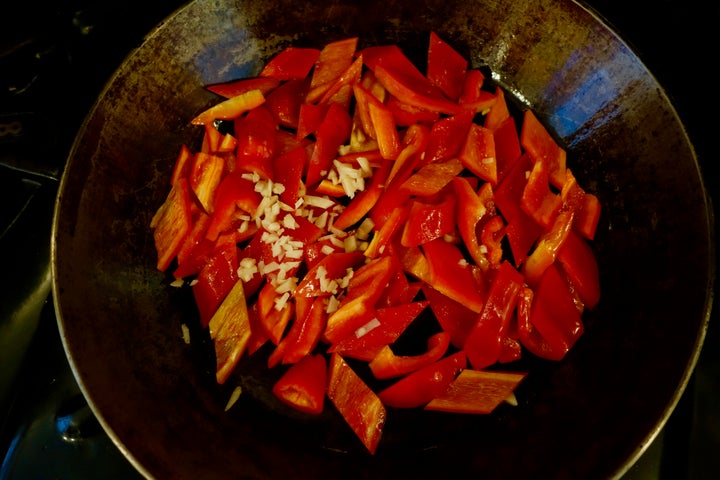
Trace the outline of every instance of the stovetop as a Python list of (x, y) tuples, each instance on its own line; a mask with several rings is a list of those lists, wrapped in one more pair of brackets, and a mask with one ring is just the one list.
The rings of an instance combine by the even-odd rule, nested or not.
[[(49, 244), (54, 200), (66, 157), (79, 126), (106, 81), (133, 47), (139, 46), (145, 33), (185, 1), (169, 0), (111, 2), (96, 0), (37, 0), (33, 2), (16, 2), (0, 7), (0, 239), (0, 262), (6, 273), (0, 277), (0, 387), (0, 479), (137, 479), (141, 478), (100, 427), (83, 398), (65, 358), (57, 328), (50, 291)], [(684, 121), (699, 157), (711, 197), (720, 199), (720, 189), (713, 165), (717, 160), (713, 136), (716, 122), (708, 121), (720, 106), (710, 71), (720, 41), (715, 30), (720, 23), (720, 5), (706, 0), (636, 0), (632, 3), (608, 0), (587, 0), (589, 4), (604, 17), (636, 51), (669, 94)], [(716, 478), (720, 469), (720, 376), (720, 325), (713, 319), (696, 370), (680, 402), (657, 439), (624, 478), (632, 480)]]

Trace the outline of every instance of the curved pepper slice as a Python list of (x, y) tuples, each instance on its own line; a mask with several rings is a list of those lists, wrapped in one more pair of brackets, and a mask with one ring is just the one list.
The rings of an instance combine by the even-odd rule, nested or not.
[(384, 346), (368, 365), (376, 379), (387, 379), (402, 376), (419, 369), (438, 360), (444, 355), (448, 348), (450, 343), (450, 334), (443, 331), (433, 335), (428, 338), (428, 351), (420, 355), (408, 356), (396, 355), (389, 345)]
[(456, 377), (467, 365), (466, 353), (461, 350), (409, 374), (378, 393), (380, 400), (387, 406), (398, 408), (416, 408), (424, 405), (444, 392)]
[(309, 414), (318, 415), (323, 411), (327, 377), (327, 366), (325, 358), (320, 354), (304, 356), (299, 362), (292, 365), (274, 385), (272, 391), (275, 396), (286, 404), (298, 410)]

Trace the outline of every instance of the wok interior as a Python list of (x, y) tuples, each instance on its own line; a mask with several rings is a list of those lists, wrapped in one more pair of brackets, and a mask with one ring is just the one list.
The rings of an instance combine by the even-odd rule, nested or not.
[[(697, 355), (708, 316), (711, 250), (708, 207), (694, 154), (682, 126), (661, 88), (629, 49), (590, 14), (575, 3), (554, 1), (516, 2), (509, 0), (415, 2), (386, 0), (380, 2), (195, 0), (159, 26), (119, 69), (89, 115), (70, 156), (57, 205), (53, 247), (54, 292), (62, 338), (78, 381), (105, 429), (145, 476), (162, 478), (249, 478), (386, 477), (397, 474), (425, 477), (461, 472), (495, 477), (542, 475), (594, 478), (622, 472), (661, 427), (681, 393)], [(398, 44), (421, 66), (431, 29), (452, 44), (476, 66), (486, 66), (521, 105), (532, 107), (568, 150), (568, 163), (582, 186), (599, 196), (604, 210), (595, 242), (603, 289), (600, 306), (585, 315), (587, 331), (563, 363), (524, 361), (531, 373), (518, 391), (519, 407), (503, 406), (492, 416), (478, 417), (415, 411), (391, 411), (378, 453), (370, 457), (329, 403), (323, 416), (313, 420), (280, 407), (268, 391), (278, 372), (266, 370), (263, 357), (246, 358), (226, 386), (215, 384), (211, 344), (199, 328), (190, 290), (169, 288), (169, 276), (156, 271), (150, 218), (169, 190), (169, 175), (180, 145), (199, 141), (200, 132), (187, 121), (217, 99), (201, 86), (256, 74), (267, 59), (286, 45), (321, 47), (330, 41), (358, 35), (361, 45)], [(240, 383), (245, 392), (228, 413), (223, 410), (232, 389)], [(181, 323), (191, 327), (191, 345), (182, 342)]]

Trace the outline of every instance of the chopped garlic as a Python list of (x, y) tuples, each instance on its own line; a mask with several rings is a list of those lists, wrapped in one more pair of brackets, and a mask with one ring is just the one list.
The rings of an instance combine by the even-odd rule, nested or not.
[(372, 330), (380, 326), (380, 321), (375, 317), (364, 325), (357, 329), (355, 333), (356, 338), (360, 338)]
[(230, 396), (228, 401), (225, 407), (225, 411), (227, 411), (236, 403), (240, 396), (242, 392), (242, 390), (241, 386), (237, 386), (233, 391)]
[(182, 337), (185, 343), (189, 345), (191, 340), (190, 339), (190, 333), (189, 329), (187, 325), (183, 323), (184, 324), (181, 324)]

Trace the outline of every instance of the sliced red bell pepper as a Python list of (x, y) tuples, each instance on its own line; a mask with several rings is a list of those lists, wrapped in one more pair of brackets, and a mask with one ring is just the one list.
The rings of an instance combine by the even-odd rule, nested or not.
[(421, 246), (429, 264), (430, 272), (430, 278), (428, 282), (432, 287), (453, 299), (465, 305), (470, 309), (478, 313), (482, 310), (484, 299), (459, 247), (442, 239), (436, 239)]
[(458, 203), (457, 207), (456, 220), (459, 233), (470, 255), (477, 265), (483, 265), (487, 260), (485, 252), (481, 245), (477, 233), (477, 228), (480, 221), (485, 217), (487, 210), (484, 204), (465, 177), (455, 177), (453, 180), (453, 189)]
[(557, 260), (560, 264), (572, 283), (572, 287), (577, 293), (586, 308), (592, 309), (598, 304), (600, 297), (600, 289), (599, 270), (597, 260), (593, 251), (589, 244), (577, 233), (573, 230), (569, 234), (564, 244), (558, 253)]
[(497, 362), (502, 351), (504, 337), (506, 336), (510, 320), (517, 304), (518, 294), (524, 283), (524, 278), (508, 261), (504, 261), (494, 278), (484, 306), (464, 345), (468, 360), (474, 369), (483, 369)]
[(439, 89), (435, 87), (425, 78), (419, 79), (413, 75), (380, 65), (376, 65), (374, 72), (378, 80), (387, 90), (391, 94), (403, 102), (428, 111), (435, 111), (442, 114), (454, 115), (463, 111), (462, 107), (458, 104), (446, 98)]
[(326, 44), (322, 49), (315, 63), (314, 69), (311, 78), (311, 91), (308, 97), (308, 102), (314, 103), (320, 100), (337, 81), (351, 66), (355, 59), (355, 55), (358, 39), (357, 37), (351, 37), (331, 42)]
[(373, 208), (383, 193), (386, 180), (392, 166), (390, 162), (383, 162), (379, 168), (375, 169), (371, 180), (369, 184), (366, 188), (355, 195), (354, 197), (335, 220), (333, 224), (336, 229), (345, 230), (357, 223)]
[(443, 196), (439, 203), (430, 203), (419, 199), (411, 201), (409, 212), (401, 237), (401, 244), (408, 247), (421, 245), (454, 232), (456, 227), (456, 195), (448, 194)]
[(601, 205), (597, 196), (586, 192), (583, 198), (582, 203), (576, 215), (574, 224), (574, 228), (584, 236), (587, 240), (593, 240), (596, 233), (601, 211)]
[(379, 149), (383, 158), (388, 159), (394, 159), (397, 155), (400, 149), (400, 140), (396, 124), (391, 110), (374, 95), (360, 84), (354, 84), (353, 89), (359, 111), (366, 111), (369, 123), (366, 133), (377, 141)]
[(498, 183), (502, 182), (505, 177), (519, 158), (521, 157), (522, 153), (518, 132), (514, 117), (508, 117), (498, 126), (492, 130), (494, 139), (497, 168), (497, 179)]
[(158, 255), (156, 266), (158, 270), (165, 271), (178, 253), (191, 229), (190, 190), (188, 183), (184, 178), (180, 178), (171, 189), (163, 204), (156, 213), (151, 221), (151, 226), (154, 230), (153, 235), (155, 245)]
[(548, 343), (537, 330), (533, 325), (531, 316), (533, 309), (534, 291), (529, 287), (524, 287), (519, 291), (517, 308), (518, 330), (519, 340), (523, 346), (530, 352), (540, 358), (557, 361), (562, 359), (564, 355), (563, 351)]
[(387, 379), (403, 376), (417, 370), (438, 360), (444, 356), (450, 344), (450, 334), (443, 331), (432, 335), (428, 339), (428, 350), (422, 354), (410, 356), (396, 355), (389, 345), (384, 346), (378, 354), (369, 362), (369, 367), (375, 377), (379, 379)]
[(509, 244), (515, 265), (519, 267), (524, 263), (527, 256), (533, 246), (543, 231), (543, 227), (541, 226), (523, 211), (519, 211), (506, 226), (505, 230), (505, 234)]
[(266, 105), (269, 110), (274, 116), (279, 125), (288, 128), (297, 129), (299, 122), (301, 105), (304, 103), (309, 87), (308, 79), (299, 79), (285, 82), (279, 86), (266, 96)]
[(297, 317), (295, 322), (292, 326), (290, 331), (283, 341), (287, 340), (287, 345), (284, 349), (284, 353), (282, 363), (295, 363), (310, 354), (317, 345), (325, 328), (327, 320), (326, 306), (324, 298), (315, 298), (309, 311), (301, 317)]
[(422, 167), (400, 185), (399, 189), (401, 193), (412, 195), (425, 197), (437, 194), (439, 192), (453, 180), (464, 168), (464, 167), (458, 158), (452, 158), (447, 160), (428, 164)]
[(450, 100), (458, 100), (463, 90), (465, 79), (465, 75), (467, 68), (467, 60), (445, 41), (434, 32), (430, 32), (429, 44), (427, 60), (427, 71), (426, 75), (430, 83), (438, 87)]
[(310, 159), (305, 181), (307, 186), (315, 186), (326, 175), (330, 168), (333, 159), (336, 157), (338, 149), (349, 137), (352, 124), (352, 120), (347, 110), (337, 103), (331, 103), (325, 116), (318, 128), (316, 135), (316, 142)]
[(237, 282), (238, 256), (237, 247), (231, 244), (227, 244), (214, 252), (200, 272), (193, 286), (194, 298), (200, 315), (201, 325), (205, 328), (221, 302)]
[(487, 252), (485, 256), (488, 262), (491, 267), (497, 267), (501, 264), (504, 254), (502, 246), (502, 239), (505, 235), (505, 223), (500, 215), (489, 215), (483, 225), (480, 237), (482, 244), (486, 248)]
[(320, 50), (314, 48), (292, 47), (286, 47), (272, 58), (265, 65), (258, 76), (263, 77), (269, 77), (281, 80), (285, 80), (302, 79), (307, 77), (320, 55)]
[(278, 152), (278, 147), (276, 134), (277, 124), (273, 115), (265, 106), (254, 109), (241, 119), (234, 121), (235, 136), (239, 139), (236, 151), (236, 164), (237, 170), (256, 173), (265, 179), (274, 179), (274, 173), (272, 160)]
[(183, 144), (181, 147), (175, 162), (171, 179), (170, 184), (174, 186), (181, 177), (187, 179), (189, 175), (191, 166), (194, 159), (194, 155), (187, 145)]
[(384, 405), (397, 408), (414, 408), (423, 406), (444, 392), (462, 370), (466, 368), (467, 362), (465, 351), (461, 350), (409, 374), (379, 392), (378, 396)]
[(422, 125), (411, 125), (405, 132), (402, 142), (402, 147), (397, 157), (393, 163), (393, 167), (387, 180), (387, 185), (390, 185), (396, 177), (399, 181), (403, 181), (409, 177), (414, 169), (415, 165), (419, 163), (420, 157), (427, 147), (429, 136), (429, 129)]
[(316, 263), (310, 268), (296, 288), (294, 292), (294, 296), (327, 296), (339, 293), (340, 287), (337, 282), (348, 275), (347, 270), (352, 269), (361, 264), (365, 258), (362, 252), (358, 251), (352, 252), (346, 252), (342, 251), (329, 254)]
[(414, 64), (397, 45), (381, 45), (367, 47), (359, 52), (363, 57), (365, 64), (371, 71), (375, 71), (379, 67), (383, 67), (392, 69), (412, 78), (416, 82), (420, 83), (429, 82), (426, 77)]
[(329, 316), (324, 334), (324, 338), (330, 343), (335, 343), (350, 335), (372, 318), (374, 314), (374, 307), (395, 272), (399, 270), (399, 266), (394, 258), (388, 255), (384, 255), (371, 261), (355, 271), (348, 287), (346, 296), (341, 301), (339, 308)]
[(210, 107), (199, 114), (191, 120), (191, 124), (198, 125), (203, 125), (214, 122), (216, 120), (233, 120), (240, 117), (243, 114), (261, 105), (265, 102), (265, 98), (263, 94), (260, 90), (251, 90), (227, 99)]
[(556, 188), (561, 188), (565, 180), (566, 156), (566, 151), (560, 147), (544, 126), (535, 115), (532, 110), (528, 109), (524, 113), (520, 139), (522, 147), (527, 151), (534, 161), (543, 161), (546, 167), (550, 180)]
[(279, 156), (274, 159), (274, 176), (275, 182), (283, 185), (284, 189), (279, 196), (281, 202), (294, 208), (298, 199), (301, 197), (302, 183), (302, 176), (307, 164), (308, 159), (307, 150), (302, 146), (298, 146)]
[(279, 79), (267, 77), (250, 77), (248, 78), (243, 78), (226, 82), (208, 85), (205, 88), (210, 91), (225, 98), (229, 98), (234, 97), (252, 90), (260, 90), (263, 95), (266, 95), (273, 90), (281, 83)]
[(433, 124), (430, 130), (427, 147), (422, 161), (422, 165), (443, 161), (453, 158), (459, 155), (467, 141), (468, 133), (473, 122), (474, 112), (465, 110), (455, 115), (442, 118)]
[[(253, 302), (248, 308), (249, 325), (251, 332), (247, 347), (248, 354), (251, 355), (255, 353), (269, 341), (269, 338), (262, 327), (260, 321), (257, 303)], [(248, 297), (247, 292), (247, 288), (244, 288), (246, 298)], [(245, 284), (242, 286), (246, 287), (248, 285)]]
[(407, 277), (404, 271), (398, 270), (391, 279), (387, 287), (378, 301), (376, 308), (381, 308), (399, 305), (412, 302), (421, 289), (421, 282), (410, 282)]
[(300, 107), (298, 123), (296, 134), (296, 139), (303, 139), (316, 132), (326, 115), (329, 105), (325, 104), (321, 104), (317, 105), (308, 103), (303, 103)]
[(429, 304), (429, 306), (443, 330), (449, 333), (451, 342), (453, 346), (460, 349), (464, 347), (465, 341), (467, 337), (477, 321), (478, 315), (464, 305), (454, 300), (442, 293), (427, 285), (422, 287), (422, 291)]
[(527, 181), (529, 174), (533, 167), (532, 161), (529, 155), (522, 155), (515, 163), (502, 181), (494, 191), (494, 202), (500, 212), (508, 223), (512, 221), (519, 213), (524, 211), (521, 207), (521, 200)]
[(250, 180), (243, 177), (243, 172), (233, 172), (226, 175), (222, 180), (217, 188), (214, 205), (214, 211), (207, 229), (206, 237), (212, 241), (216, 240), (219, 234), (228, 229), (233, 223), (237, 209), (239, 209), (250, 216), (254, 215), (261, 202), (261, 195), (254, 188), (254, 183)]
[(488, 182), (492, 185), (497, 185), (497, 163), (496, 159), (494, 135), (493, 131), (477, 124), (473, 123), (470, 128), (464, 144), (459, 154), (459, 158), (465, 167), (480, 178)]
[(402, 207), (397, 207), (381, 225), (380, 229), (376, 230), (369, 245), (364, 252), (364, 255), (369, 258), (375, 258), (382, 255), (395, 234), (400, 231), (402, 225), (406, 222), (408, 214), (408, 208)]
[(426, 405), (424, 409), (445, 412), (473, 414), (488, 414), (493, 412), (499, 405), (510, 397), (518, 386), (527, 375), (526, 373), (513, 372), (485, 371), (464, 369), (450, 385), (448, 389)]
[(562, 206), (562, 199), (560, 195), (551, 191), (550, 184), (549, 174), (546, 169), (545, 160), (536, 160), (531, 171), (521, 197), (520, 204), (523, 211), (531, 217), (539, 224), (545, 227), (552, 223), (559, 210)]
[(478, 101), (481, 97), (485, 80), (484, 74), (478, 69), (474, 68), (466, 70), (463, 80), (461, 96), (458, 98), (458, 102), (463, 105), (466, 106)]
[(193, 224), (177, 254), (178, 267), (173, 274), (175, 278), (183, 278), (188, 276), (197, 274), (209, 257), (215, 247), (215, 242), (207, 240), (205, 237), (208, 225), (209, 225), (212, 217), (201, 211), (194, 216), (195, 219)]
[(212, 154), (218, 154), (223, 135), (219, 131), (213, 122), (209, 122), (204, 125), (205, 130), (205, 134), (203, 138), (203, 142), (201, 146), (201, 151), (205, 153)]
[(335, 353), (330, 356), (327, 393), (328, 397), (363, 444), (371, 454), (375, 453), (382, 434), (387, 414), (385, 407), (378, 397), (352, 369), (339, 354)]
[(546, 228), (535, 247), (526, 260), (523, 270), (527, 282), (532, 286), (536, 285), (542, 276), (546, 269), (554, 263), (558, 253), (566, 241), (572, 228), (574, 215), (574, 211), (561, 211), (556, 217), (552, 225)]
[[(335, 102), (340, 104), (346, 109), (350, 107), (353, 94), (353, 85), (360, 82), (362, 76), (363, 58), (359, 55), (343, 73), (330, 84), (320, 100), (321, 103), (326, 103)], [(316, 94), (325, 89), (323, 85), (312, 92)]]
[(196, 152), (189, 178), (189, 184), (196, 197), (206, 212), (209, 213), (213, 212), (216, 190), (223, 176), (225, 168), (225, 160), (221, 157), (201, 152)]
[(575, 304), (567, 283), (557, 265), (553, 264), (547, 269), (535, 290), (535, 297), (532, 304), (530, 315), (530, 322), (555, 354), (555, 358), (563, 358), (584, 332), (584, 326), (579, 312)]
[(502, 88), (498, 86), (495, 89), (494, 93), (496, 100), (495, 102), (485, 116), (483, 126), (492, 130), (495, 130), (501, 126), (509, 118), (511, 118), (504, 92)]
[(245, 295), (242, 282), (238, 280), (234, 284), (208, 323), (210, 336), (214, 343), (216, 358), (216, 379), (219, 384), (223, 384), (232, 372), (247, 347), (251, 332)]
[(428, 111), (418, 107), (404, 103), (395, 97), (390, 95), (385, 104), (392, 114), (398, 127), (408, 127), (415, 124), (424, 124), (431, 125), (438, 120), (440, 116), (438, 112)]
[(323, 411), (327, 382), (327, 364), (325, 358), (319, 354), (305, 356), (290, 367), (274, 385), (272, 389), (273, 394), (284, 403), (302, 412), (317, 416)]

